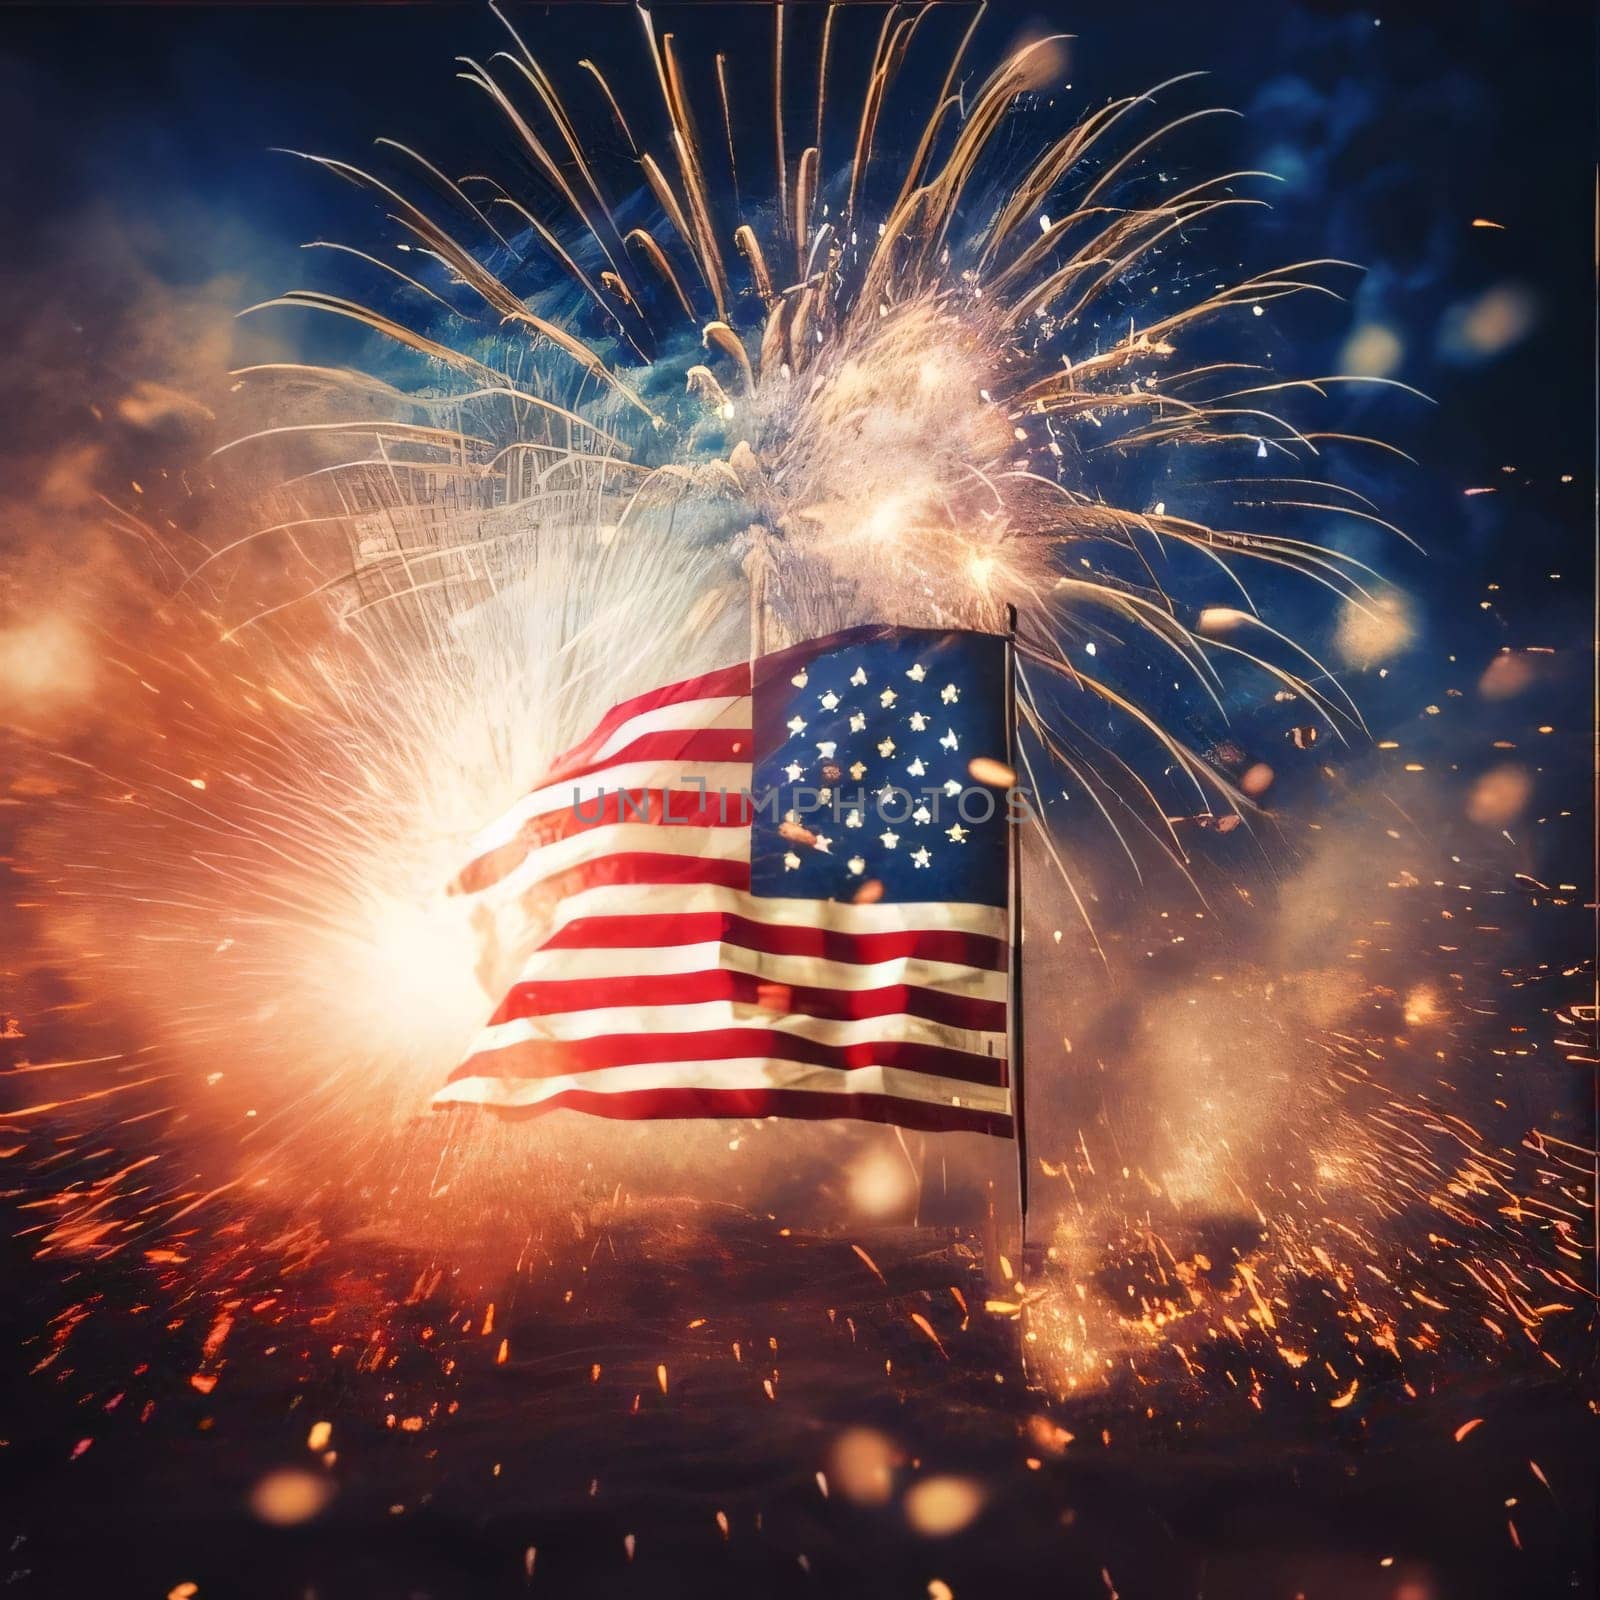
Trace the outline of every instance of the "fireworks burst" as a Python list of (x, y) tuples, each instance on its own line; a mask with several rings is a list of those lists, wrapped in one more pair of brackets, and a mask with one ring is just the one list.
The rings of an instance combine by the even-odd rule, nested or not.
[[(389, 141), (455, 213), (449, 226), (393, 183), (338, 160), (307, 158), (378, 194), (401, 229), (399, 248), (433, 262), (433, 284), (402, 273), (396, 315), (325, 293), (299, 290), (269, 302), (349, 317), (425, 358), (456, 387), (421, 401), (389, 391), (403, 410), (380, 426), (291, 423), (258, 438), (355, 431), (378, 443), (374, 457), (324, 464), (407, 520), (446, 483), (472, 504), (571, 527), (558, 496), (579, 472), (595, 472), (619, 500), (618, 535), (640, 539), (661, 528), (743, 561), (760, 636), (814, 634), (861, 619), (1000, 627), (1008, 604), (1020, 607), (1033, 733), (1094, 794), (1112, 782), (1086, 724), (1107, 707), (1133, 721), (1199, 786), (1201, 803), (1248, 810), (1249, 796), (1183, 746), (1079, 645), (1127, 634), (1169, 654), (1221, 710), (1222, 666), (1241, 660), (1270, 674), (1336, 732), (1358, 715), (1320, 665), (1260, 618), (1240, 567), (1259, 562), (1301, 573), (1365, 611), (1375, 575), (1352, 556), (1301, 533), (1295, 520), (1384, 523), (1365, 499), (1321, 474), (1326, 446), (1390, 447), (1293, 423), (1283, 408), (1340, 380), (1275, 381), (1253, 361), (1184, 355), (1212, 324), (1300, 293), (1334, 294), (1322, 279), (1349, 264), (1313, 260), (1201, 291), (1182, 265), (1158, 300), (1176, 248), (1225, 212), (1264, 203), (1240, 190), (1266, 175), (1237, 171), (1189, 185), (1151, 170), (1154, 151), (1205, 109), (1160, 122), (1156, 110), (1183, 80), (1107, 104), (1048, 142), (1017, 172), (997, 149), (1023, 118), (1048, 118), (1064, 71), (1063, 39), (1023, 46), (975, 87), (962, 86), (976, 16), (953, 49), (909, 164), (887, 173), (878, 124), (930, 9), (890, 12), (878, 36), (860, 111), (830, 117), (829, 73), (842, 18), (829, 8), (815, 65), (815, 137), (790, 161), (779, 111), (771, 198), (726, 221), (720, 203), (740, 190), (725, 56), (715, 77), (727, 153), (701, 139), (679, 43), (641, 14), (665, 124), (660, 160), (595, 63), (579, 76), (642, 172), (659, 215), (625, 231), (567, 99), (507, 20), (510, 47), (460, 74), (489, 97), (555, 204), (546, 220), (489, 176), (448, 181), (422, 155)], [(459, 517), (447, 525), (332, 580), (398, 581), (383, 599), (473, 588), (487, 530)], [(1179, 459), (1191, 502), (1218, 496), (1254, 526), (1117, 501), (1106, 489), (1119, 473), (1160, 482)], [(1198, 607), (1168, 591), (1191, 588), (1189, 561), (1211, 571), (1228, 604)], [(777, 107), (798, 73), (779, 26), (771, 65)], [(1244, 458), (1267, 462), (1256, 474), (1211, 480), (1203, 463)], [(340, 516), (305, 506), (262, 536)], [(828, 148), (838, 122), (855, 135), (846, 160)], [(570, 278), (568, 294), (549, 287), (550, 264)], [(348, 388), (349, 374), (297, 372)]]

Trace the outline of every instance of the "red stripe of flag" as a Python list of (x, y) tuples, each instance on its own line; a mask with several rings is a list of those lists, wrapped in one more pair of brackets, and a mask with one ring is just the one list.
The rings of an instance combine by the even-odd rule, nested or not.
[(634, 1091), (599, 1092), (570, 1089), (530, 1106), (494, 1106), (495, 1111), (511, 1117), (540, 1115), (558, 1109), (572, 1109), (615, 1120), (718, 1118), (854, 1119), (880, 1122), (931, 1132), (968, 1131), (1009, 1138), (1014, 1128), (1010, 1115), (964, 1107), (941, 1106), (887, 1095), (762, 1089), (660, 1088)]
[(893, 1040), (831, 1044), (777, 1029), (745, 1027), (678, 1033), (611, 1033), (578, 1040), (530, 1039), (496, 1048), (491, 1044), (455, 1068), (448, 1081), (479, 1077), (529, 1079), (571, 1075), (605, 1068), (667, 1063), (767, 1058), (845, 1070), (878, 1067), (897, 1068), (975, 1084), (1002, 1087), (1008, 1082), (1005, 1060), (941, 1046)]
[[(749, 728), (696, 728), (684, 730), (670, 729), (642, 733), (625, 745), (597, 760), (569, 765), (547, 777), (538, 787), (546, 790), (559, 783), (575, 782), (632, 762), (681, 760), (685, 762), (718, 763), (750, 762), (753, 735)], [(684, 777), (695, 776), (691, 768)]]
[(907, 984), (893, 984), (871, 989), (839, 989), (788, 983), (737, 970), (721, 968), (685, 973), (521, 981), (514, 983), (491, 1019), (490, 1026), (520, 1018), (599, 1010), (621, 1006), (666, 1007), (724, 1001), (755, 1005), (779, 1015), (798, 1015), (826, 1020), (847, 1021), (906, 1015), (972, 1031), (1004, 1031), (1005, 1003)]
[(750, 694), (751, 682), (748, 664), (740, 664), (660, 687), (621, 703), (610, 710), (589, 736), (554, 759), (544, 783), (569, 775), (571, 767), (593, 761), (595, 754), (618, 728), (636, 716), (671, 705), (692, 701)]
[(565, 870), (541, 881), (538, 887), (542, 898), (564, 899), (592, 888), (621, 886), (701, 885), (749, 891), (750, 867), (746, 860), (709, 859), (696, 856), (630, 850), (607, 855)]

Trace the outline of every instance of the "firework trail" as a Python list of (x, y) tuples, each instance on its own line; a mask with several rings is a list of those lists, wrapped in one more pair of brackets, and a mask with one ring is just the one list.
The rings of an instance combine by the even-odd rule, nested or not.
[[(1265, 173), (1173, 178), (1155, 158), (1210, 109), (1166, 113), (1183, 79), (1107, 103), (1060, 129), (1065, 40), (1028, 42), (985, 75), (974, 68), (979, 9), (948, 40), (938, 7), (891, 7), (878, 19), (858, 100), (834, 87), (862, 19), (830, 5), (807, 57), (781, 19), (772, 47), (773, 148), (748, 153), (744, 79), (721, 53), (697, 61), (641, 11), (645, 97), (590, 60), (558, 80), (504, 17), (505, 47), (459, 73), (500, 118), (521, 175), (449, 177), (417, 149), (380, 140), (398, 176), (306, 157), (378, 198), (398, 253), (317, 240), (379, 276), (377, 303), (299, 289), (267, 302), (357, 323), (386, 375), (279, 362), (235, 374), (249, 416), (213, 461), (248, 486), (253, 520), (198, 552), (140, 522), (160, 640), (129, 669), (164, 700), (159, 736), (97, 751), (73, 793), (32, 834), (38, 859), (87, 864), (55, 875), (48, 939), (57, 951), (111, 950), (105, 977), (147, 1020), (166, 1062), (23, 1106), (19, 1126), (96, 1125), (107, 1096), (245, 1150), (226, 1181), (140, 1174), (87, 1170), (61, 1190), (43, 1246), (99, 1252), (155, 1237), (236, 1189), (368, 1214), (450, 1194), (448, 1235), (519, 1161), (504, 1130), (415, 1132), (408, 1123), (476, 1023), (506, 942), (443, 895), (465, 841), (609, 704), (655, 681), (859, 621), (994, 627), (1019, 607), (1026, 783), (1083, 795), (1137, 872), (1152, 842), (1187, 869), (1180, 818), (1223, 828), (1255, 821), (1271, 770), (1191, 747), (1140, 694), (1151, 661), (1178, 669), (1218, 719), (1241, 670), (1298, 704), (1297, 743), (1360, 734), (1360, 716), (1335, 676), (1257, 610), (1251, 571), (1294, 573), (1382, 629), (1386, 602), (1377, 574), (1315, 531), (1342, 520), (1403, 535), (1329, 463), (1386, 444), (1296, 420), (1339, 379), (1273, 377), (1245, 331), (1274, 301), (1333, 293), (1347, 263), (1310, 260), (1220, 283), (1190, 260), (1207, 228), (1260, 205)], [(1017, 1287), (1074, 1385), (1145, 1343), (1190, 1374), (1220, 1342), (1258, 1371), (1301, 1372), (1318, 1329), (1358, 1327), (1360, 1359), (1438, 1344), (1439, 1285), (1396, 1258), (1389, 1225), (1413, 1210), (1452, 1221), (1463, 1240), (1444, 1277), (1528, 1339), (1574, 1300), (1582, 1206), (1575, 1161), (1533, 1147), (1545, 1210), (1518, 1199), (1526, 1161), (1381, 1082), (1366, 1039), (1274, 1040), (1237, 1102), (1290, 1082), (1269, 1117), (1242, 1105), (1165, 1162), (1101, 1173), (1082, 1135), (1044, 1170), (1063, 1181), (1057, 1281)], [(728, 1137), (643, 1145), (566, 1127), (523, 1198), (535, 1214), (585, 1171), (689, 1173)], [(1063, 840), (1043, 827), (1029, 844), (1058, 887), (1036, 898), (1029, 983), (1045, 985), (1056, 905), (1094, 924)], [(941, 51), (935, 94), (908, 107), (908, 63)], [(1244, 1230), (1224, 1248), (1193, 1220), (1200, 1195)], [(1309, 1378), (1342, 1394), (1351, 1373), (1321, 1355)], [(890, 123), (916, 129), (908, 161), (890, 160)], [(1200, 1109), (1188, 1080), (1172, 1089), (1173, 1120)], [(1284, 1149), (1282, 1130), (1303, 1121), (1318, 1138)]]

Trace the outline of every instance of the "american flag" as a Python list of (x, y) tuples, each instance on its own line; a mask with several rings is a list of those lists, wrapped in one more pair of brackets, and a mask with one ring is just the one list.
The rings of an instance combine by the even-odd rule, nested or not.
[(986, 634), (873, 627), (851, 630), (658, 688), (618, 705), (477, 841), (456, 889), (493, 898), (538, 939), (494, 1015), (433, 1102), (528, 1114), (564, 1107), (621, 1119), (716, 1117), (856, 1118), (936, 1131), (1014, 1132), (1007, 1060), (1009, 913), (1007, 796), (990, 785), (1009, 759), (1006, 639)]

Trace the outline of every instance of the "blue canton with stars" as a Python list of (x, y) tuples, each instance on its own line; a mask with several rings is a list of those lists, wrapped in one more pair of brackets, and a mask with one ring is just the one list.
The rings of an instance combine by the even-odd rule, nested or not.
[(762, 657), (755, 663), (753, 681), (754, 760), (751, 887), (760, 896), (898, 902), (960, 902), (1004, 906), (1008, 900), (1007, 793), (970, 772), (972, 761), (1010, 762), (1006, 709), (1006, 639), (967, 631), (856, 628)]

